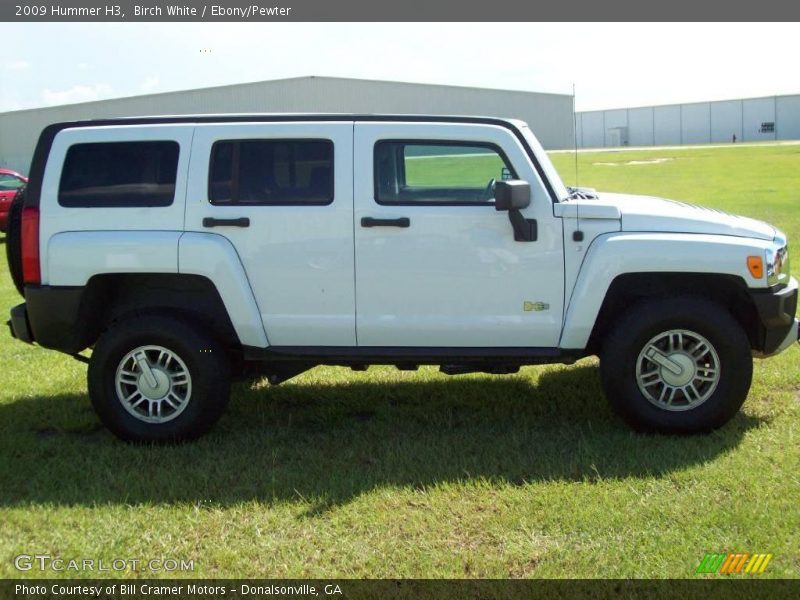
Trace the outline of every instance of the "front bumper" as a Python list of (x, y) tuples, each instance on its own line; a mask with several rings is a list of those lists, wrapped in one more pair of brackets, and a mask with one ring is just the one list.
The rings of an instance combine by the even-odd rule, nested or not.
[(773, 354), (777, 354), (787, 349), (796, 342), (800, 342), (800, 319), (795, 318), (793, 326), (789, 332)]
[(792, 277), (788, 284), (774, 290), (752, 291), (751, 296), (757, 311), (760, 322), (760, 341), (756, 354), (764, 357), (773, 355), (783, 351), (797, 341), (800, 334), (800, 322), (795, 317), (798, 300), (798, 281)]

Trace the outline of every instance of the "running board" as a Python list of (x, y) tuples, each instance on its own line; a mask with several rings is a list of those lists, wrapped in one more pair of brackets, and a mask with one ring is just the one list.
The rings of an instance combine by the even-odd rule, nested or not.
[(272, 346), (265, 348), (243, 346), (243, 356), (245, 360), (273, 362), (282, 361), (299, 361), (321, 365), (355, 366), (378, 364), (401, 365), (448, 365), (461, 367), (467, 365), (482, 371), (487, 368), (558, 363), (570, 364), (587, 354), (582, 350), (567, 350), (549, 347), (368, 347), (314, 346)]

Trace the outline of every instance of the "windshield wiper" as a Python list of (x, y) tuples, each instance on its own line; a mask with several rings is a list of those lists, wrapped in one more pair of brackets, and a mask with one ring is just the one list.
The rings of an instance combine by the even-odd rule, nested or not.
[(567, 191), (569, 192), (568, 199), (579, 199), (590, 200), (600, 198), (596, 190), (592, 188), (574, 187), (567, 186)]

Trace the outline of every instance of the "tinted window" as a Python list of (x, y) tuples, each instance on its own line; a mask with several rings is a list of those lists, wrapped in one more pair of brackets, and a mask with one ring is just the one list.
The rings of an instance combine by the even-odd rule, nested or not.
[(375, 160), (376, 201), (383, 204), (491, 204), (493, 200), (493, 185), (496, 180), (514, 177), (511, 167), (499, 149), (489, 144), (450, 142), (430, 142), (380, 141), (375, 146), (374, 156)]
[(332, 203), (334, 193), (333, 178), (333, 143), (328, 140), (231, 140), (214, 143), (211, 156), (209, 190), (209, 199), (214, 204), (244, 204), (267, 205), (305, 204), (319, 205)]
[(73, 145), (68, 150), (61, 177), (59, 192), (59, 204), (69, 207), (146, 207), (170, 205), (174, 199), (179, 151), (179, 143), (172, 141), (139, 141), (133, 142), (90, 143)]

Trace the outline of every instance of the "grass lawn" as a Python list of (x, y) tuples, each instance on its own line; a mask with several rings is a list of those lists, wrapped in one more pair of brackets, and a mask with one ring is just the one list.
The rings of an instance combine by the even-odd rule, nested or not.
[[(119, 442), (100, 426), (86, 397), (85, 366), (65, 356), (17, 342), (0, 334), (3, 367), (0, 376), (0, 577), (19, 576), (12, 563), (14, 555), (42, 553), (67, 559), (168, 558), (195, 560), (192, 575), (206, 577), (582, 577), (692, 577), (705, 552), (767, 552), (775, 555), (762, 577), (800, 577), (800, 346), (768, 361), (757, 362), (752, 391), (741, 413), (725, 428), (706, 436), (672, 437), (634, 434), (610, 413), (600, 390), (596, 359), (587, 359), (571, 367), (524, 368), (517, 376), (472, 375), (450, 378), (428, 367), (415, 374), (380, 366), (359, 374), (342, 368), (318, 368), (279, 387), (236, 385), (229, 410), (211, 434), (193, 444), (176, 447), (136, 447)], [(770, 220), (800, 241), (800, 145), (744, 148), (656, 150), (580, 154), (581, 186), (669, 196)], [(0, 312), (20, 301), (2, 262), (0, 277)], [(572, 184), (573, 156), (558, 153), (553, 160)], [(623, 164), (653, 158), (672, 159), (652, 164)], [(30, 571), (27, 576), (76, 576)], [(143, 572), (138, 576), (181, 575)]]

